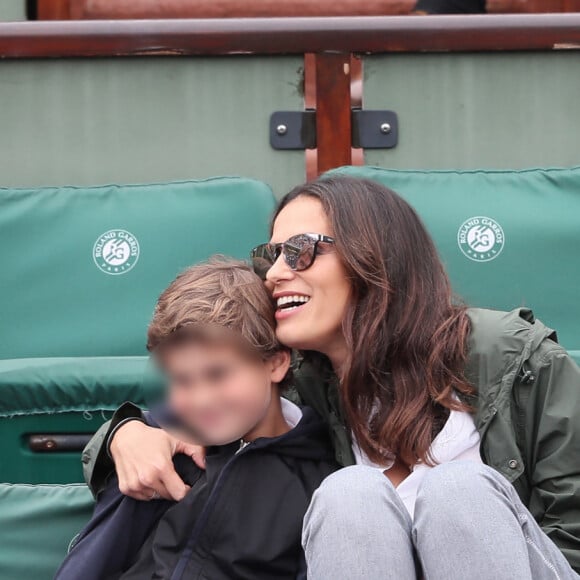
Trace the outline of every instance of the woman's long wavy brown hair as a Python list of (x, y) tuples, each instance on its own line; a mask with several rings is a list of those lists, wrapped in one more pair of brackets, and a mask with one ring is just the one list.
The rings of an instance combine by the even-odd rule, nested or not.
[(409, 466), (419, 461), (434, 464), (428, 449), (451, 409), (466, 410), (468, 406), (454, 395), (472, 395), (472, 389), (464, 376), (469, 330), (469, 321), (464, 306), (455, 302), (448, 277), (431, 238), (415, 210), (395, 192), (373, 181), (335, 174), (295, 188), (281, 200), (275, 216), (294, 199), (304, 195), (318, 198), (333, 228), (336, 248), (351, 281), (352, 298), (344, 318), (343, 329), (349, 355), (340, 377), (342, 407), (346, 420), (362, 450), (375, 462), (382, 463), (394, 454)]

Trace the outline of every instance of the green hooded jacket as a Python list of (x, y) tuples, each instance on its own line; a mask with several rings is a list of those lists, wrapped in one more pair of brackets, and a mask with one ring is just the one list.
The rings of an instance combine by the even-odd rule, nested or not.
[[(534, 318), (530, 310), (521, 308), (508, 312), (474, 309), (468, 311), (471, 323), (467, 376), (477, 391), (475, 421), (481, 437), (481, 455), (484, 462), (505, 476), (515, 487), (522, 500), (544, 531), (561, 550), (576, 572), (580, 572), (580, 370), (564, 349), (556, 343), (556, 333)], [(345, 466), (354, 463), (350, 434), (342, 419), (336, 377), (312, 363), (297, 359), (294, 370), (295, 397), (318, 412), (329, 426), (338, 462)], [(104, 449), (104, 443), (112, 429), (123, 417), (114, 417), (111, 423), (104, 426), (88, 445), (83, 454), (85, 476), (94, 493), (98, 493), (113, 467)]]

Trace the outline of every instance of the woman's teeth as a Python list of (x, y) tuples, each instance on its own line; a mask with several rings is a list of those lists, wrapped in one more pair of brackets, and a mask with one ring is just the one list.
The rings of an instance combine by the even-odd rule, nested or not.
[(282, 309), (287, 309), (299, 307), (310, 300), (310, 296), (300, 295), (290, 295), (277, 298), (277, 308)]

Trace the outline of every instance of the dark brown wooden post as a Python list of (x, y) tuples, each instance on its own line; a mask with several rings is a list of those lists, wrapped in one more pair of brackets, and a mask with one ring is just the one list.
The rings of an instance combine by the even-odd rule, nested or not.
[[(357, 55), (351, 55), (351, 109), (356, 108), (363, 109), (363, 69), (364, 65), (361, 57)], [(364, 150), (361, 148), (355, 148), (353, 147), (351, 151), (351, 165), (364, 165)]]
[(580, 12), (580, 0), (563, 0), (564, 4), (564, 11), (567, 12)]
[[(304, 108), (312, 110), (316, 109), (316, 54), (312, 53), (304, 53)], [(306, 149), (305, 154), (305, 172), (307, 181), (313, 180), (318, 176), (317, 149)]]
[(554, 13), (566, 11), (565, 4), (567, 0), (528, 0), (526, 7), (526, 11), (532, 13)]
[(317, 169), (319, 174), (333, 168), (351, 163), (351, 58), (350, 53), (323, 53), (316, 55), (316, 112), (317, 134)]
[(67, 20), (71, 18), (70, 4), (71, 0), (37, 0), (37, 20)]
[(411, 12), (417, 0), (367, 0), (363, 3), (358, 0), (319, 0), (315, 1), (297, 0), (286, 0), (282, 2), (274, 0), (208, 0), (81, 0), (37, 0), (39, 4), (56, 4), (61, 3), (70, 5), (70, 12), (67, 17), (71, 19), (152, 19), (179, 18), (236, 18), (259, 17), (286, 17), (303, 16), (307, 17), (326, 16), (362, 16), (403, 15)]

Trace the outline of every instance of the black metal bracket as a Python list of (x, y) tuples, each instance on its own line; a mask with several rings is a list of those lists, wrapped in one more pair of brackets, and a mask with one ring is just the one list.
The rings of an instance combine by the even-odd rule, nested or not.
[(398, 140), (398, 118), (396, 112), (385, 110), (371, 110), (353, 109), (351, 118), (352, 130), (352, 146), (356, 148), (371, 149), (387, 149), (396, 147)]
[[(271, 114), (270, 121), (270, 143), (272, 148), (278, 150), (300, 150), (316, 148), (316, 110), (306, 110), (304, 111), (278, 111)], [(371, 149), (386, 149), (396, 147), (398, 140), (398, 118), (395, 112), (389, 111), (353, 109), (351, 117), (352, 131), (352, 146), (356, 148)]]
[(289, 112), (281, 111), (272, 113), (270, 120), (270, 144), (273, 149), (282, 150), (289, 150), (312, 149), (316, 147), (316, 112), (313, 110), (305, 110), (307, 111)]

